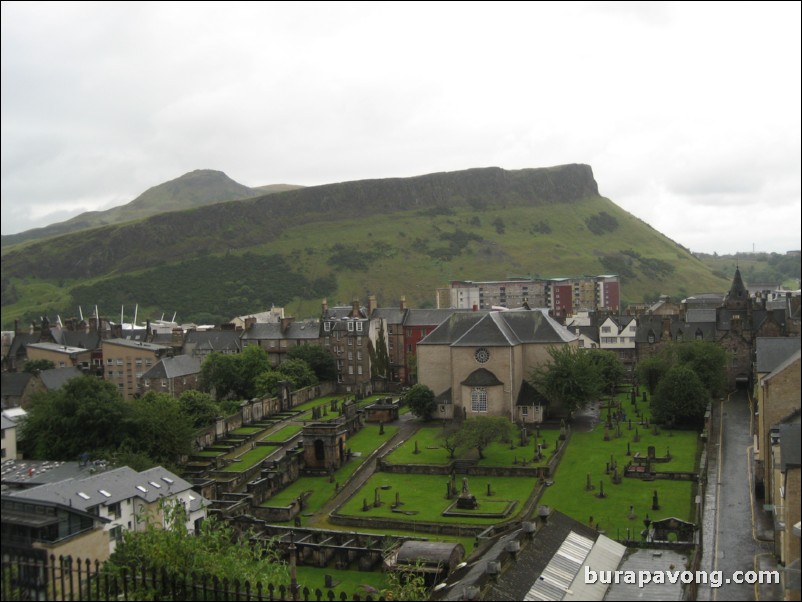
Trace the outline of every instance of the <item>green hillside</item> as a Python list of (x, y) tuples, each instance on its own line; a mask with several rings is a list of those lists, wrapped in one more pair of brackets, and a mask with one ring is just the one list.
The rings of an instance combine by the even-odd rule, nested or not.
[(679, 296), (701, 291), (725, 291), (730, 283), (671, 240), (599, 195), (589, 166), (571, 165), (552, 168), (511, 171), (489, 168), (401, 179), (371, 180), (306, 188), (251, 200), (230, 202), (30, 244), (24, 250), (5, 253), (2, 285), (3, 325), (45, 314), (73, 315), (80, 306), (101, 306), (101, 311), (115, 316), (121, 305), (140, 304), (140, 317), (177, 311), (181, 320), (213, 321), (282, 304), (290, 315), (302, 317), (317, 315), (324, 295), (332, 305), (375, 294), (382, 305), (395, 305), (403, 294), (411, 306), (433, 306), (435, 289), (455, 279), (477, 280), (526, 275), (546, 277), (610, 273), (621, 274), (624, 301), (638, 302), (664, 294)]
[(299, 188), (296, 186), (283, 184), (262, 186), (253, 189), (240, 184), (230, 178), (223, 172), (212, 170), (196, 170), (175, 179), (150, 188), (134, 200), (124, 205), (103, 211), (86, 212), (68, 220), (42, 228), (33, 229), (18, 234), (1, 236), (3, 247), (83, 230), (135, 220), (166, 212), (184, 210), (221, 202), (249, 198)]

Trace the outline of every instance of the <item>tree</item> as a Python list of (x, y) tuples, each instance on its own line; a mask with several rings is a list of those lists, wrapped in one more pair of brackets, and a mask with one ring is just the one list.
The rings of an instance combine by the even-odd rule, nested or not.
[(300, 359), (289, 359), (284, 361), (279, 365), (278, 370), (282, 373), (289, 376), (289, 378), (294, 384), (294, 388), (298, 389), (318, 384), (318, 380), (316, 375), (307, 362)]
[(318, 345), (303, 345), (292, 347), (287, 353), (287, 357), (291, 359), (297, 359), (305, 361), (315, 373), (319, 381), (335, 381), (337, 377), (336, 362), (333, 356)]
[(292, 376), (277, 370), (268, 370), (259, 375), (256, 379), (255, 384), (255, 389), (256, 395), (262, 397), (267, 396), (272, 397), (278, 394), (281, 382), (286, 381), (290, 383), (291, 389), (295, 389), (296, 385)]
[(508, 441), (511, 435), (512, 424), (507, 418), (496, 416), (478, 416), (464, 421), (456, 436), (458, 447), (463, 448), (476, 448), (480, 459), (484, 458), (483, 451), (487, 446), (496, 441)]
[(34, 394), (28, 415), (21, 425), (19, 446), (25, 456), (34, 459), (61, 460), (76, 460), (85, 452), (116, 449), (124, 442), (132, 426), (132, 413), (130, 405), (125, 402), (114, 384), (94, 377), (82, 376), (70, 380), (58, 390)]
[(614, 352), (606, 350), (596, 349), (592, 349), (586, 351), (590, 358), (591, 362), (595, 365), (598, 375), (601, 380), (600, 386), (601, 390), (612, 395), (614, 394), (618, 384), (622, 382), (626, 374), (626, 371), (622, 363)]
[(26, 361), (23, 371), (30, 374), (37, 375), (42, 371), (51, 369), (55, 368), (55, 364), (51, 361), (46, 359), (37, 359), (33, 360)]
[(182, 406), (179, 400), (166, 393), (151, 392), (132, 402), (133, 413), (131, 446), (134, 450), (145, 454), (157, 464), (173, 466), (179, 462), (181, 456), (190, 453), (194, 430), (192, 419), (182, 411)]
[(199, 382), (201, 390), (212, 394), (215, 399), (238, 398), (239, 376), (235, 356), (216, 352), (212, 352), (202, 362)]
[(412, 413), (423, 420), (430, 420), (437, 406), (433, 392), (428, 386), (421, 384), (417, 384), (410, 388), (408, 392), (404, 395), (404, 402), (409, 406)]
[(670, 367), (670, 363), (666, 358), (661, 355), (655, 355), (639, 362), (636, 371), (639, 382), (644, 384), (647, 388), (650, 394), (654, 395), (658, 384)]
[(601, 390), (602, 382), (597, 364), (591, 359), (591, 355), (585, 351), (569, 346), (557, 347), (553, 346), (548, 349), (551, 360), (535, 369), (532, 374), (530, 380), (531, 384), (550, 400), (562, 406), (566, 412), (571, 413), (586, 406), (589, 402), (597, 398)]
[(694, 371), (708, 391), (710, 396), (717, 397), (724, 392), (726, 384), (725, 368), (726, 364), (726, 353), (722, 347), (715, 343), (708, 341), (690, 341), (683, 343), (676, 344), (672, 346), (679, 364), (689, 367)]
[(270, 365), (267, 352), (257, 345), (249, 345), (244, 348), (242, 352), (235, 357), (238, 370), (238, 375), (236, 391), (240, 399), (251, 399), (256, 396), (255, 381), (258, 375), (270, 368)]
[(459, 447), (459, 439), (457, 435), (459, 431), (458, 427), (452, 425), (441, 433), (439, 436), (441, 443), (441, 447), (448, 451), (450, 459), (454, 459), (456, 451)]
[(190, 419), (194, 428), (201, 428), (212, 424), (221, 413), (220, 407), (209, 394), (194, 390), (186, 391), (178, 398), (182, 413)]
[[(166, 528), (162, 528), (158, 521), (146, 520), (145, 529), (138, 531), (128, 530), (123, 533), (123, 538), (108, 561), (107, 568), (113, 572), (118, 572), (133, 566), (165, 570), (168, 575), (177, 579), (191, 579), (193, 574), (227, 579), (230, 584), (236, 580), (241, 584), (247, 581), (254, 587), (257, 582), (262, 582), (263, 586), (285, 584), (290, 582), (287, 567), (275, 545), (270, 541), (255, 537), (249, 538), (250, 533), (237, 537), (232, 527), (212, 516), (205, 519), (197, 536), (189, 535), (186, 526), (186, 512), (183, 505), (166, 503), (162, 507)], [(170, 593), (154, 590), (141, 597), (142, 592), (138, 592), (136, 599), (161, 599)], [(159, 588), (162, 584), (160, 579), (150, 583), (150, 588)]]
[(660, 423), (687, 425), (697, 427), (702, 424), (710, 397), (706, 388), (695, 372), (688, 366), (679, 365), (671, 368), (659, 383), (652, 399), (652, 406), (653, 418)]

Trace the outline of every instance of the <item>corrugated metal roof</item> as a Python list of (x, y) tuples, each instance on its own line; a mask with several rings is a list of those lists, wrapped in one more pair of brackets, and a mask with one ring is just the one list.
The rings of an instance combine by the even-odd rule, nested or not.
[(594, 544), (593, 540), (579, 535), (571, 531), (542, 573), (531, 587), (524, 599), (528, 601), (541, 601), (562, 600), (584, 563)]
[[(604, 536), (600, 536), (583, 564), (593, 571), (615, 571), (619, 565), (626, 552), (626, 547)], [(608, 587), (607, 583), (602, 583), (600, 579), (591, 584), (585, 582), (585, 571), (583, 567), (576, 576), (563, 599), (568, 600), (603, 600)]]

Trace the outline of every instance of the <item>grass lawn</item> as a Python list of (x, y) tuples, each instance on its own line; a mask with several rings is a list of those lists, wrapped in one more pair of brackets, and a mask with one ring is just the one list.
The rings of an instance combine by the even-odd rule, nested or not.
[(192, 454), (193, 456), (204, 457), (217, 457), (223, 455), (228, 452), (222, 451), (205, 450), (203, 451), (199, 451)]
[[(388, 456), (387, 461), (393, 464), (416, 464), (445, 465), (451, 461), (448, 451), (441, 447), (442, 443), (441, 437), (444, 431), (441, 425), (422, 427), (411, 437)], [(526, 447), (519, 446), (521, 435), (516, 433), (512, 450), (509, 443), (494, 442), (483, 451), (484, 458), (478, 464), (485, 466), (513, 466), (517, 457), (518, 465), (525, 459), (529, 466), (542, 466), (548, 462), (555, 442), (559, 434), (558, 430), (542, 430), (540, 440), (541, 444), (545, 439), (549, 446), (543, 453), (544, 457), (541, 462), (532, 463), (535, 450), (534, 433), (530, 428), (529, 439)], [(465, 458), (478, 459), (478, 452), (473, 448), (465, 450), (457, 450), (456, 458)], [(418, 453), (415, 455), (415, 445), (417, 441)]]
[[(556, 474), (553, 486), (546, 489), (540, 501), (586, 524), (592, 515), (594, 521), (613, 538), (625, 538), (628, 526), (634, 538), (644, 528), (643, 521), (647, 513), (651, 519), (674, 517), (689, 521), (693, 519), (693, 482), (662, 480), (647, 482), (625, 477), (619, 485), (612, 484), (611, 476), (604, 473), (612, 453), (620, 469), (627, 463), (626, 442), (634, 431), (623, 430), (624, 436), (603, 442), (604, 427), (600, 424), (594, 431), (587, 433), (574, 433)], [(671, 445), (671, 454), (677, 459), (665, 464), (654, 464), (655, 470), (692, 470), (699, 436), (691, 432), (675, 432), (672, 438), (665, 432), (657, 436), (652, 435), (648, 428), (646, 433), (641, 433), (641, 443), (631, 445), (632, 453), (639, 449), (643, 455), (652, 440), (658, 456), (665, 454), (664, 444)], [(660, 510), (652, 510), (652, 495), (657, 489)], [(600, 480), (604, 483), (605, 498), (601, 499), (596, 496), (600, 489)], [(586, 491), (588, 473), (595, 490)], [(634, 506), (635, 520), (628, 519), (630, 506)]]
[(236, 461), (222, 469), (225, 472), (242, 472), (252, 467), (265, 458), (276, 451), (276, 448), (272, 446), (257, 446), (240, 456)]
[[(391, 518), (413, 524), (417, 521), (453, 524), (461, 523), (470, 524), (493, 524), (506, 520), (497, 518), (459, 517), (443, 517), (442, 514), (456, 499), (447, 500), (445, 497), (447, 477), (438, 475), (375, 473), (355, 495), (338, 510), (341, 514), (350, 516)], [(521, 507), (531, 493), (535, 483), (534, 479), (510, 477), (474, 477), (469, 480), (470, 493), (476, 497), (481, 510), (483, 502), (494, 502), (484, 505), (494, 511), (498, 500), (514, 500), (518, 502), (514, 510), (507, 518), (512, 518)], [(392, 512), (391, 506), (394, 502), (396, 491), (400, 492), (401, 511), (416, 511), (415, 516)], [(378, 487), (382, 505), (377, 508), (373, 508), (374, 494)], [(486, 495), (489, 482), (494, 494), (491, 498)], [(365, 499), (370, 508), (366, 513), (362, 509)], [(462, 483), (461, 479), (457, 479), (457, 491), (461, 489)], [(380, 488), (389, 486), (389, 490)]]
[(377, 448), (394, 434), (398, 427), (385, 427), (385, 435), (378, 435), (379, 426), (370, 425), (363, 428), (347, 441), (347, 447), (354, 452), (361, 453), (359, 457), (354, 457), (334, 474), (335, 482), (331, 483), (327, 477), (301, 477), (296, 481), (261, 505), (266, 506), (286, 506), (306, 491), (312, 491), (311, 495), (307, 500), (307, 506), (304, 510), (304, 514), (317, 512), (334, 496), (336, 483), (343, 484), (365, 460), (373, 450)]
[(260, 439), (261, 441), (280, 442), (284, 442), (302, 430), (302, 425), (298, 424), (289, 424), (274, 432)]
[(251, 435), (262, 431), (265, 427), (241, 427), (234, 430), (229, 433), (229, 435)]
[(314, 592), (318, 588), (324, 593), (324, 599), (327, 599), (329, 589), (325, 588), (325, 575), (331, 575), (336, 585), (331, 589), (334, 593), (336, 598), (339, 599), (341, 592), (346, 594), (349, 600), (355, 594), (360, 594), (363, 598), (366, 593), (360, 586), (367, 585), (379, 590), (388, 586), (385, 575), (379, 571), (369, 572), (354, 570), (339, 570), (332, 567), (321, 568), (303, 565), (297, 567), (297, 578), (301, 591), (305, 586), (311, 591), (310, 599), (315, 599)]

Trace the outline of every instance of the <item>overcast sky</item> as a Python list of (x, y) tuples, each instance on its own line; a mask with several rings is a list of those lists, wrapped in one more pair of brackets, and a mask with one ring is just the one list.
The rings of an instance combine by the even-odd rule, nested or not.
[(280, 183), (311, 185), (370, 178), (399, 177), (490, 166), (514, 169), (573, 163), (591, 164), (602, 194), (684, 246), (705, 252), (800, 250), (800, 48), (800, 3), (522, 3), (107, 3), (2, 2), (2, 234), (10, 234), (129, 202), (148, 188), (198, 168), (218, 169), (246, 186)]

